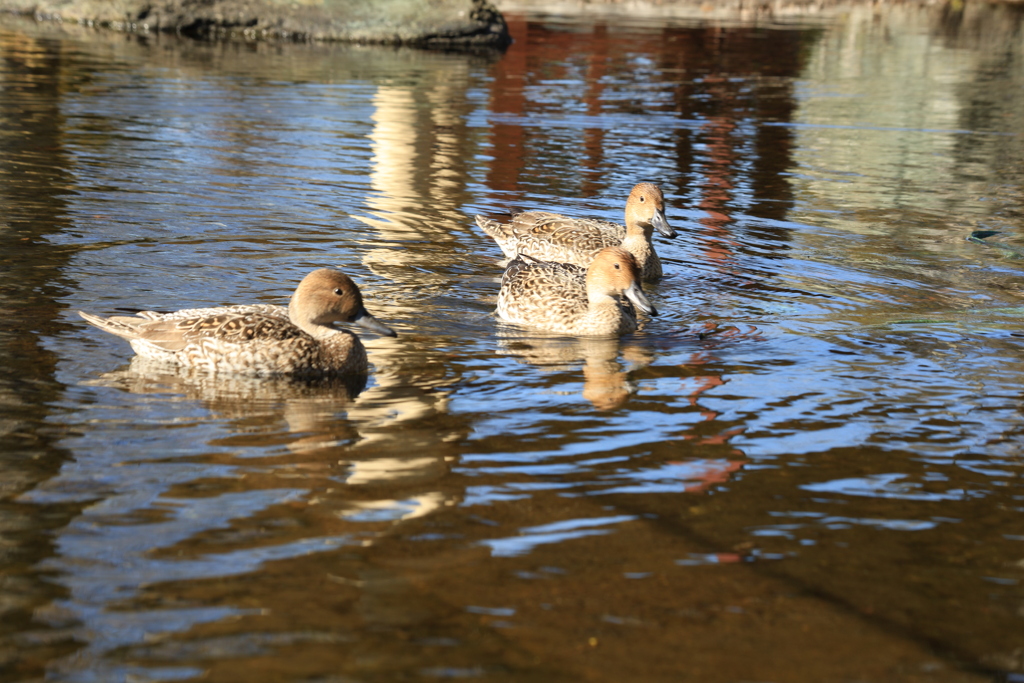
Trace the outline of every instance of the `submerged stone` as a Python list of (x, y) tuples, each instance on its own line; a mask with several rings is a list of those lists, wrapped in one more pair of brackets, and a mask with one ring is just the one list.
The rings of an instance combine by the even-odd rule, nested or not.
[(118, 30), (142, 32), (158, 31), (173, 32), (198, 38), (273, 39), (314, 40), (396, 44), (430, 47), (504, 47), (511, 41), (501, 13), (486, 0), (0, 0), (0, 11), (32, 15), (37, 18), (108, 27)]

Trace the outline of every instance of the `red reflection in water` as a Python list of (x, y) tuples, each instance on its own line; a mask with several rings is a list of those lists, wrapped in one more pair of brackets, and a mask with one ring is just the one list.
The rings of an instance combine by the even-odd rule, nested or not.
[[(781, 219), (791, 206), (792, 193), (785, 173), (791, 166), (792, 133), (788, 127), (764, 124), (790, 121), (796, 106), (791, 81), (802, 69), (804, 32), (752, 28), (672, 27), (633, 30), (603, 22), (563, 24), (532, 21), (509, 15), (509, 27), (515, 42), (494, 67), (490, 98), (491, 112), (529, 119), (530, 114), (586, 115), (578, 139), (551, 141), (560, 132), (541, 126), (526, 126), (506, 120), (491, 125), (490, 144), (494, 158), (487, 173), (487, 186), (499, 193), (518, 193), (527, 179), (567, 198), (594, 196), (609, 189), (616, 175), (635, 173), (637, 181), (670, 163), (675, 173), (654, 172), (670, 193), (705, 211), (706, 256), (716, 263), (729, 260), (736, 246), (726, 230), (736, 212)], [(633, 168), (623, 168), (623, 153), (608, 147), (624, 144), (617, 132), (625, 115), (632, 116), (674, 114), (676, 125), (639, 127), (637, 145), (648, 145), (636, 159), (627, 158)], [(577, 178), (548, 178), (551, 154), (579, 159)], [(579, 99), (557, 93), (559, 88), (580, 92)]]
[[(527, 51), (515, 47), (522, 45), (528, 30), (526, 21), (509, 16), (506, 21), (515, 43), (494, 67), (490, 103), (490, 112), (501, 113), (522, 114), (527, 108), (525, 85), (527, 77)], [(517, 191), (519, 178), (522, 172), (524, 162), (523, 145), (525, 130), (520, 125), (495, 123), (491, 127), (490, 140), (494, 158), (487, 177), (487, 186), (495, 190)]]
[(690, 493), (702, 492), (717, 484), (727, 483), (731, 475), (743, 467), (743, 462), (731, 460), (709, 460), (705, 461), (677, 462), (669, 460), (669, 465), (679, 465), (687, 467), (687, 478), (696, 480), (685, 485), (683, 490)]

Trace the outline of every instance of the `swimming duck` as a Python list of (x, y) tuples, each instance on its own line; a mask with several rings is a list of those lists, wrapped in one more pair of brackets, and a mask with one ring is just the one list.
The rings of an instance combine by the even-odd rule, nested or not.
[[(603, 336), (624, 334), (637, 330), (636, 314), (629, 302), (638, 309), (653, 316), (658, 314), (644, 294), (639, 283), (640, 270), (634, 257), (622, 247), (608, 247), (601, 249), (587, 269), (571, 264), (539, 261), (532, 257), (520, 255), (509, 264), (504, 273), (497, 303), (497, 315), (499, 319), (554, 333), (585, 336)], [(625, 296), (628, 302), (622, 302), (620, 296)]]
[(263, 304), (181, 310), (173, 313), (139, 312), (136, 317), (120, 316), (105, 318), (79, 311), (79, 315), (92, 325), (128, 340), (138, 355), (216, 373), (265, 376), (270, 375), (316, 376), (367, 373), (368, 363), (365, 349), (356, 334), (334, 327), (334, 322), (350, 322), (382, 335), (393, 337), (397, 334), (366, 312), (358, 286), (341, 271), (320, 268), (307, 275), (297, 287), (287, 307)]
[(506, 224), (479, 215), (475, 217), (477, 225), (497, 242), (507, 258), (515, 258), (519, 253), (542, 260), (573, 264), (586, 268), (601, 249), (610, 246), (621, 246), (633, 255), (641, 269), (644, 281), (652, 281), (662, 277), (662, 265), (651, 241), (655, 227), (664, 237), (675, 238), (676, 232), (668, 225), (664, 211), (664, 198), (659, 186), (644, 181), (633, 188), (626, 202), (625, 215), (626, 227), (610, 222), (590, 219), (572, 218), (544, 211), (532, 211), (513, 215), (511, 221)]

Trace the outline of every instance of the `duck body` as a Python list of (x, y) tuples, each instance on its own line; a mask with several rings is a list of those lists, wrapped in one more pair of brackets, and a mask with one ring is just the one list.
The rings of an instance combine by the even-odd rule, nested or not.
[(606, 247), (621, 246), (632, 254), (640, 268), (643, 281), (658, 280), (663, 274), (661, 262), (653, 246), (652, 238), (655, 228), (666, 237), (675, 237), (676, 233), (668, 224), (664, 214), (664, 199), (660, 188), (651, 183), (640, 183), (633, 188), (626, 204), (626, 225), (593, 219), (573, 218), (545, 211), (532, 211), (514, 214), (510, 222), (504, 223), (481, 216), (476, 216), (476, 224), (497, 243), (507, 258), (513, 259), (521, 254), (545, 261), (573, 264), (584, 268), (588, 267), (598, 253)]
[(102, 317), (78, 312), (87, 322), (105, 331), (126, 338), (139, 356), (212, 373), (261, 376), (289, 375), (310, 377), (368, 373), (368, 362), (365, 347), (354, 333), (334, 327), (333, 322), (350, 322), (388, 336), (395, 336), (394, 332), (379, 322), (365, 310), (358, 287), (340, 271), (322, 269), (309, 274), (300, 284), (287, 307), (262, 304), (189, 309), (164, 314), (146, 311), (133, 316)]
[(548, 332), (577, 336), (612, 336), (634, 332), (638, 326), (635, 307), (651, 315), (658, 314), (639, 287), (639, 268), (631, 254), (620, 247), (607, 247), (599, 252), (588, 268), (572, 264), (540, 261), (530, 256), (519, 255), (505, 268), (499, 293), (496, 312), (498, 319)]

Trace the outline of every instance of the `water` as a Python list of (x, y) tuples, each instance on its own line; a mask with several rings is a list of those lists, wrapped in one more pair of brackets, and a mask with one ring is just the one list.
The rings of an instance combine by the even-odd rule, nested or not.
[[(1021, 261), (1024, 172), (1024, 45), (1019, 8), (969, 6), (961, 12), (899, 8), (799, 23), (704, 25), (677, 21), (509, 16), (516, 43), (503, 57), (344, 46), (207, 44), (40, 26), (7, 18), (0, 26), (0, 297), (4, 323), (0, 328), (0, 679), (7, 681), (381, 681), (459, 679), (505, 681), (1024, 681), (1024, 575)], [(375, 370), (364, 390), (180, 377), (146, 372), (123, 342), (86, 326), (75, 313), (284, 301), (304, 273), (319, 266), (343, 267), (362, 287), (368, 308), (401, 336), (365, 338)], [(646, 290), (662, 315), (622, 341), (547, 339), (494, 323), (500, 252), (471, 219), (526, 206), (619, 220), (627, 190), (642, 178), (661, 183), (677, 240), (655, 239), (668, 277)], [(964, 239), (979, 229), (998, 230), (991, 247)]]

